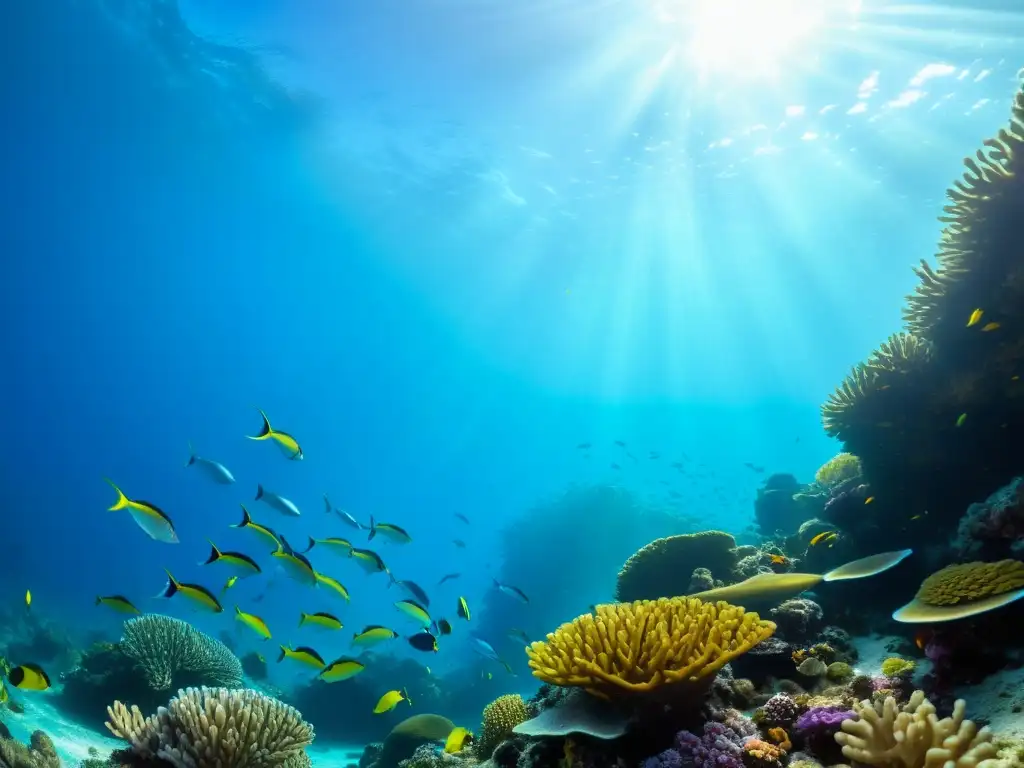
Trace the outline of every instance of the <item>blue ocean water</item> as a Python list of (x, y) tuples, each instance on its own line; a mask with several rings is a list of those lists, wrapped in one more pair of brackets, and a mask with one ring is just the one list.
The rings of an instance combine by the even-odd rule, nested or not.
[[(1004, 122), (1017, 77), (1024, 13), (1011, 3), (780, 2), (770, 14), (732, 0), (732, 16), (687, 2), (434, 0), (335, 2), (324, 0), (40, 0), (5, 5), (0, 235), (4, 430), (0, 475), (7, 545), (0, 566), (0, 602), (20, 610), (30, 589), (33, 611), (64, 623), (77, 642), (119, 635), (122, 618), (94, 606), (96, 595), (124, 594), (143, 610), (179, 616), (275, 660), (277, 643), (309, 644), (296, 611), (336, 610), (349, 632), (377, 622), (414, 630), (390, 605), (399, 598), (384, 578), (315, 548), (310, 560), (350, 588), (351, 604), (294, 585), (267, 560), (266, 574), (225, 592), (225, 613), (209, 617), (157, 598), (170, 572), (218, 591), (223, 579), (202, 565), (210, 546), (245, 550), (239, 503), (298, 545), (309, 536), (366, 538), (324, 513), (323, 494), (364, 522), (371, 516), (407, 528), (413, 543), (377, 547), (395, 576), (429, 586), (439, 614), (451, 617), (462, 595), (492, 630), (505, 606), (492, 584), (510, 557), (548, 562), (587, 546), (618, 560), (653, 536), (627, 519), (637, 541), (624, 541), (599, 524), (549, 532), (520, 516), (574, 486), (609, 485), (673, 512), (682, 531), (718, 525), (743, 536), (765, 471), (807, 476), (837, 449), (821, 431), (818, 406), (851, 366), (899, 325), (900, 300), (914, 285), (910, 265), (933, 252), (943, 192), (966, 155)], [(152, 541), (124, 514), (105, 511), (117, 499), (104, 477), (164, 510), (175, 521), (180, 545)], [(606, 598), (609, 583), (586, 577), (575, 595), (531, 594), (541, 617), (526, 632), (541, 636), (555, 616)], [(244, 439), (260, 429), (259, 409), (302, 442), (304, 461), (288, 461), (270, 445)], [(463, 631), (428, 664), (439, 677), (478, 664)], [(221, 488), (188, 467), (189, 447), (231, 469), (238, 483)], [(292, 520), (254, 501), (258, 483), (295, 501), (303, 514)], [(265, 644), (232, 619), (236, 604), (265, 618), (275, 637)], [(289, 664), (271, 665), (270, 682), (285, 690), (309, 675)], [(524, 658), (510, 690), (533, 691)], [(324, 658), (347, 647), (322, 640)]]

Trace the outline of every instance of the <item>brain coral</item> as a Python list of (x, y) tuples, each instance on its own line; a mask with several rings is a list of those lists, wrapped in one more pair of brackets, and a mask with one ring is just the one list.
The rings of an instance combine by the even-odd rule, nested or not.
[(498, 697), (484, 708), (481, 735), (477, 748), (478, 755), (483, 759), (489, 759), (496, 746), (511, 735), (513, 728), (529, 719), (530, 715), (527, 705), (520, 694), (510, 694)]
[(977, 562), (951, 565), (929, 576), (921, 585), (914, 600), (892, 614), (895, 620), (911, 623), (947, 621), (973, 615), (998, 608), (1024, 596), (1024, 563), (1014, 560), (1003, 560), (992, 563)]
[(696, 568), (707, 568), (718, 580), (728, 577), (736, 561), (736, 541), (730, 534), (719, 531), (706, 531), (661, 538), (649, 543), (631, 556), (619, 571), (615, 595), (617, 601), (624, 602), (672, 597), (688, 593), (691, 576)]
[(556, 685), (581, 687), (593, 694), (607, 698), (631, 694), (649, 694), (660, 689), (708, 683), (721, 667), (773, 634), (776, 625), (742, 609), (724, 602), (706, 603), (694, 598), (664, 598), (656, 601), (642, 601), (598, 606), (596, 615), (587, 613), (561, 626), (544, 641), (533, 642), (526, 650), (534, 676)]

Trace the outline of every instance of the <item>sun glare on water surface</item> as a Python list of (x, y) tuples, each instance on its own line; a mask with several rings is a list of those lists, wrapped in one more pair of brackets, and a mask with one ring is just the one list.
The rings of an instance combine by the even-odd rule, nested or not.
[(837, 20), (837, 11), (848, 20), (857, 11), (858, 3), (833, 0), (685, 0), (662, 6), (662, 21), (678, 25), (681, 34), (680, 51), (703, 77), (718, 76), (746, 79), (773, 78), (790, 65), (806, 65), (804, 50), (827, 25)]

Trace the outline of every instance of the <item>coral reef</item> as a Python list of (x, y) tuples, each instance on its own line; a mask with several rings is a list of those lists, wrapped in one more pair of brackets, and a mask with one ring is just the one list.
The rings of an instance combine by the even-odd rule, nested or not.
[(803, 522), (817, 514), (820, 509), (821, 504), (812, 491), (799, 483), (792, 474), (773, 474), (767, 478), (763, 487), (758, 489), (754, 505), (754, 510), (756, 525), (762, 534), (767, 536), (797, 530)]
[(895, 612), (892, 617), (898, 621), (913, 623), (934, 623), (964, 618), (999, 608), (1024, 596), (1024, 562), (1013, 560), (1004, 560), (994, 563), (975, 562), (950, 565), (931, 575), (923, 581), (912, 601)]
[(954, 547), (960, 559), (995, 560), (1009, 558), (1024, 558), (1024, 478), (1016, 477), (1007, 485), (993, 493), (983, 502), (971, 504), (960, 521)]
[(823, 615), (822, 607), (810, 599), (802, 598), (794, 598), (784, 601), (769, 612), (772, 620), (776, 623), (778, 635), (788, 641), (797, 643), (805, 641), (820, 628)]
[(861, 463), (858, 457), (849, 453), (839, 453), (820, 467), (815, 473), (815, 482), (824, 489), (829, 490), (842, 483), (861, 476)]
[(119, 701), (108, 707), (107, 727), (114, 736), (129, 742), (133, 753), (142, 760), (157, 758), (179, 768), (232, 768), (289, 766), (299, 768), (303, 751), (313, 740), (313, 730), (295, 709), (255, 691), (205, 688), (180, 690), (167, 706), (148, 718), (136, 706), (129, 709)]
[(730, 534), (719, 531), (704, 531), (699, 533), (677, 535), (654, 540), (633, 554), (622, 567), (617, 578), (615, 597), (618, 602), (649, 600), (686, 594), (695, 569), (707, 569), (716, 580), (729, 578), (736, 562), (736, 541)]
[(31, 734), (29, 745), (24, 744), (9, 737), (0, 738), (0, 763), (8, 768), (60, 768), (60, 761), (52, 740), (43, 731), (36, 731)]
[(524, 699), (518, 694), (509, 694), (498, 697), (484, 708), (480, 736), (477, 745), (477, 754), (483, 759), (489, 758), (497, 745), (511, 735), (514, 728), (529, 719), (531, 714)]
[(526, 649), (535, 677), (557, 685), (582, 687), (592, 694), (608, 698), (633, 694), (650, 695), (675, 687), (692, 690), (709, 687), (715, 673), (732, 659), (741, 655), (773, 633), (776, 625), (740, 608), (723, 603), (711, 604), (684, 597), (598, 606), (597, 615), (587, 614), (561, 626), (544, 641), (535, 642)]
[(441, 716), (432, 714), (418, 714), (408, 718), (392, 728), (382, 745), (376, 760), (372, 764), (373, 768), (396, 768), (400, 762), (410, 758), (420, 746), (433, 742), (443, 742), (455, 727), (451, 721)]
[(120, 647), (141, 669), (151, 687), (160, 691), (169, 690), (180, 673), (200, 676), (210, 685), (232, 688), (241, 685), (243, 673), (240, 661), (224, 644), (199, 631), (186, 622), (170, 617), (157, 614), (148, 614), (126, 621)]
[(978, 730), (973, 722), (964, 718), (966, 706), (964, 700), (956, 700), (951, 717), (939, 720), (934, 707), (921, 691), (915, 691), (902, 709), (891, 695), (875, 703), (863, 701), (853, 707), (858, 719), (845, 719), (835, 738), (846, 758), (861, 764), (877, 766), (900, 766), (904, 768), (929, 768), (934, 765), (949, 768), (999, 768), (991, 733), (986, 729)]

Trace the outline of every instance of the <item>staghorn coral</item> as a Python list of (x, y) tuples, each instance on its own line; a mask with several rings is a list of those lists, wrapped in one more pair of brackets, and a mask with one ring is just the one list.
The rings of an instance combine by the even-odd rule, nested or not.
[(956, 700), (951, 718), (938, 719), (935, 708), (921, 691), (915, 691), (902, 709), (891, 696), (873, 704), (865, 700), (853, 706), (859, 720), (845, 719), (835, 737), (845, 757), (854, 762), (887, 768), (1001, 768), (991, 734), (986, 728), (978, 730), (972, 721), (964, 719), (966, 705), (963, 700)]
[(140, 757), (163, 759), (177, 768), (272, 768), (286, 765), (297, 768), (304, 762), (299, 755), (314, 739), (313, 729), (294, 708), (253, 690), (232, 690), (202, 687), (183, 690), (156, 714), (146, 718), (137, 707), (128, 708), (119, 701), (108, 707), (107, 727), (113, 735), (129, 742), (133, 751)]
[(931, 575), (923, 581), (914, 599), (892, 615), (895, 620), (912, 623), (933, 623), (957, 619), (996, 609), (1024, 596), (1024, 562), (1013, 560), (1003, 560), (995, 563), (976, 562), (950, 565)]
[(514, 728), (518, 725), (530, 719), (531, 715), (524, 699), (518, 694), (507, 694), (499, 697), (487, 705), (483, 711), (480, 738), (477, 744), (477, 754), (482, 759), (489, 759), (496, 746), (511, 735)]
[(533, 674), (544, 681), (563, 686), (578, 686), (595, 695), (607, 698), (631, 694), (649, 694), (663, 688), (682, 686), (688, 689), (710, 685), (715, 673), (732, 660), (773, 634), (776, 625), (742, 609), (724, 602), (707, 603), (691, 598), (663, 599), (652, 601), (599, 605), (596, 614), (585, 614), (561, 626), (545, 640), (532, 643), (526, 650)]
[(36, 730), (30, 735), (30, 742), (27, 746), (12, 738), (0, 738), (0, 763), (10, 768), (60, 768), (60, 761), (52, 740), (44, 732)]
[(861, 476), (861, 463), (859, 458), (851, 453), (841, 452), (825, 463), (816, 471), (815, 480), (818, 485), (825, 489), (830, 489), (843, 482)]
[(242, 684), (242, 667), (236, 656), (222, 643), (196, 629), (186, 622), (158, 614), (148, 614), (126, 621), (120, 649), (141, 668), (150, 686), (157, 691), (171, 689), (176, 673), (185, 672), (201, 675), (211, 685), (232, 688)]
[(622, 567), (618, 575), (615, 593), (616, 600), (620, 602), (655, 599), (686, 594), (692, 574), (697, 568), (706, 568), (717, 580), (728, 577), (736, 561), (736, 541), (730, 534), (719, 531), (705, 531), (697, 533), (677, 535), (656, 539), (633, 554)]

